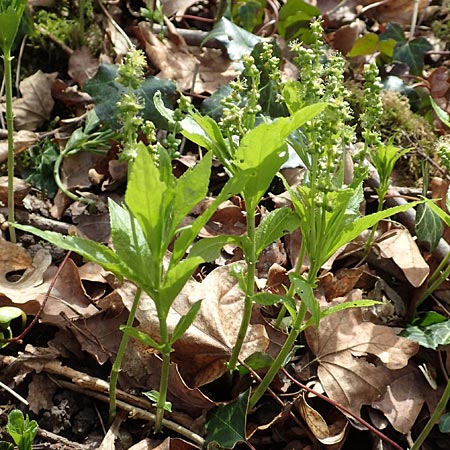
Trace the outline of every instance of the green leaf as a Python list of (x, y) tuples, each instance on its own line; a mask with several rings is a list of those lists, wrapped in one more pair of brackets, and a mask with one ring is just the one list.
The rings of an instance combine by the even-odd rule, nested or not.
[(419, 37), (402, 45), (397, 45), (394, 50), (393, 59), (406, 63), (410, 67), (410, 74), (420, 76), (422, 73), (424, 62), (424, 57), (425, 53), (429, 51), (433, 48), (431, 44), (423, 37)]
[(430, 102), (436, 114), (440, 121), (444, 123), (446, 126), (450, 127), (450, 116), (446, 111), (439, 107), (432, 97), (430, 96), (429, 95)]
[[(93, 97), (96, 104), (96, 112), (99, 118), (103, 123), (107, 124), (116, 129), (121, 126), (117, 114), (117, 104), (120, 100), (122, 95), (125, 91), (124, 87), (116, 81), (117, 75), (117, 66), (109, 64), (102, 64), (94, 77), (85, 84), (83, 89)], [(143, 119), (150, 120), (159, 128), (165, 128), (167, 123), (166, 121), (157, 110), (154, 104), (154, 96), (156, 92), (160, 92), (164, 104), (169, 107), (174, 105), (177, 91), (175, 83), (170, 80), (162, 80), (155, 77), (150, 77), (145, 79), (139, 89), (134, 92), (145, 101), (145, 107), (143, 110)]]
[(174, 300), (186, 283), (189, 278), (197, 267), (203, 262), (202, 258), (195, 256), (197, 257), (190, 257), (182, 261), (175, 265), (170, 265), (164, 277), (163, 285), (160, 290), (160, 296), (159, 296), (161, 303), (159, 306), (162, 312), (167, 315), (170, 308)]
[(253, 48), (258, 42), (262, 41), (262, 38), (253, 34), (234, 24), (223, 16), (216, 24), (212, 30), (207, 36), (203, 43), (211, 39), (215, 39), (222, 43), (226, 49), (230, 59), (234, 61), (240, 61), (244, 54), (250, 54)]
[(442, 415), (439, 422), (439, 429), (441, 433), (450, 433), (450, 413), (446, 413)]
[(1, 441), (0, 444), (0, 450), (14, 450), (14, 445), (10, 443), (3, 441)]
[(311, 19), (321, 14), (320, 10), (314, 6), (302, 0), (288, 0), (281, 8), (279, 13), (278, 28), (278, 32), (284, 39), (288, 40), (297, 39), (305, 41), (310, 31), (309, 26)]
[(219, 405), (208, 412), (205, 426), (207, 433), (205, 444), (209, 449), (209, 445), (215, 443), (226, 449), (233, 449), (236, 444), (246, 440), (246, 424), (248, 404), (249, 401), (250, 389), (238, 395), (240, 396), (234, 401), (225, 405)]
[(450, 226), (450, 215), (448, 214), (443, 210), (436, 204), (435, 205), (434, 201), (431, 201), (427, 204), (429, 204), (430, 209), (432, 209), (435, 214), (441, 218), (444, 223), (448, 226)]
[(167, 237), (164, 232), (171, 224), (167, 223), (170, 219), (169, 214), (174, 195), (173, 188), (161, 179), (161, 175), (147, 149), (143, 143), (137, 144), (137, 157), (132, 165), (125, 196), (125, 200), (127, 205), (140, 224), (144, 233), (153, 255), (156, 260), (160, 260), (164, 254)]
[(263, 17), (264, 9), (266, 5), (266, 0), (246, 0), (242, 1), (234, 2), (232, 9), (232, 13), (234, 22), (241, 26), (246, 30), (250, 32), (257, 26), (261, 25)]
[[(155, 390), (151, 390), (153, 391), (143, 392), (143, 395), (153, 402), (153, 406), (157, 406), (160, 397), (160, 393)], [(172, 412), (172, 406), (171, 402), (165, 402), (164, 406), (164, 410), (170, 412)]]
[(19, 410), (14, 410), (9, 413), (8, 418), (8, 422), (6, 427), (7, 431), (17, 446), (19, 450), (29, 450), (32, 448), (32, 444), (38, 430), (38, 423), (34, 420), (30, 421), (27, 415), (24, 419), (23, 413)]
[(176, 341), (182, 337), (194, 321), (201, 307), (202, 299), (192, 304), (189, 310), (186, 314), (181, 317), (174, 330), (170, 339), (170, 345), (173, 345)]
[(156, 350), (162, 351), (166, 347), (162, 344), (160, 344), (147, 334), (131, 326), (121, 325), (120, 329), (123, 333), (129, 337), (133, 338)]
[(26, 0), (9, 1), (3, 0), (0, 3), (0, 44), (3, 54), (10, 52), (12, 46), (18, 30), (21, 19), (27, 4)]
[(428, 203), (418, 205), (415, 222), (415, 229), (417, 237), (420, 241), (428, 243), (430, 247), (429, 251), (432, 253), (437, 246), (443, 234), (443, 225), (441, 220), (437, 214), (431, 209)]
[(396, 41), (396, 43), (401, 44), (405, 43), (406, 41), (405, 35), (403, 30), (401, 26), (396, 23), (388, 23), (384, 32), (380, 34), (380, 40), (385, 40), (392, 39)]
[(402, 336), (417, 342), (422, 346), (426, 348), (436, 349), (440, 346), (445, 346), (450, 344), (450, 320), (446, 320), (445, 322), (440, 322), (425, 326), (408, 325), (400, 334)]
[(219, 257), (222, 249), (224, 245), (229, 244), (234, 244), (240, 247), (242, 246), (241, 237), (237, 236), (218, 235), (214, 237), (201, 239), (194, 244), (189, 251), (189, 257), (196, 256), (201, 257), (204, 262), (209, 262), (213, 261)]
[(155, 285), (154, 278), (156, 275), (153, 267), (149, 269), (149, 265), (153, 260), (152, 255), (139, 222), (133, 217), (127, 209), (120, 206), (109, 198), (109, 205), (112, 239), (116, 255), (135, 275), (132, 279), (145, 290), (149, 293)]
[(202, 116), (194, 112), (192, 115), (185, 118), (181, 121), (182, 129), (182, 134), (193, 142), (213, 152), (213, 153), (226, 168), (230, 167), (232, 159), (232, 155), (228, 145), (225, 141), (218, 125), (215, 120), (207, 116)]
[[(375, 305), (384, 304), (380, 301), (371, 300), (367, 299), (363, 299), (354, 301), (346, 302), (324, 309), (320, 311), (320, 319), (331, 315), (349, 308), (355, 308), (370, 307)], [(302, 329), (306, 329), (310, 326), (314, 325), (313, 319), (311, 318), (303, 325)]]
[(417, 201), (394, 207), (362, 217), (347, 225), (338, 236), (335, 237), (326, 256), (326, 260), (330, 258), (340, 247), (350, 242), (357, 237), (360, 233), (378, 223), (379, 221), (405, 211), (418, 205), (424, 202), (425, 200)]
[(272, 211), (267, 215), (263, 219), (256, 230), (255, 235), (256, 257), (270, 244), (286, 234), (295, 230), (299, 225), (299, 218), (289, 207), (283, 207)]
[(318, 301), (314, 296), (313, 287), (302, 278), (297, 276), (293, 273), (290, 277), (291, 281), (294, 285), (294, 289), (295, 293), (299, 296), (301, 300), (306, 306), (308, 310), (311, 314), (311, 319), (316, 328), (318, 328), (321, 317), (320, 316), (320, 305)]
[[(170, 219), (172, 223), (169, 227), (169, 236), (172, 240), (177, 228), (181, 222), (196, 205), (207, 195), (210, 178), (212, 158), (211, 152), (208, 152), (199, 163), (195, 165), (193, 169), (188, 169), (181, 177), (177, 179), (174, 191), (174, 197), (171, 206), (171, 210)], [(166, 226), (170, 225), (167, 222)]]
[[(268, 368), (273, 364), (273, 359), (270, 355), (260, 352), (255, 352), (249, 356), (244, 360), (245, 364), (255, 371), (262, 369)], [(241, 376), (249, 373), (249, 371), (246, 367), (242, 365), (238, 365), (237, 368)]]
[(374, 33), (367, 33), (362, 36), (355, 41), (350, 52), (345, 56), (349, 57), (353, 57), (365, 55), (370, 55), (374, 53), (377, 49), (379, 41), (378, 35)]
[(129, 277), (129, 272), (118, 256), (109, 248), (99, 243), (76, 236), (67, 236), (54, 232), (41, 230), (31, 226), (14, 224), (15, 228), (22, 230), (35, 235), (56, 245), (63, 249), (72, 251), (79, 254), (89, 261), (95, 262), (100, 265), (105, 269), (112, 272), (121, 278), (125, 276)]
[(6, 330), (10, 325), (11, 321), (17, 318), (22, 317), (22, 324), (26, 324), (27, 317), (23, 310), (19, 308), (10, 306), (4, 306), (0, 308), (0, 330)]

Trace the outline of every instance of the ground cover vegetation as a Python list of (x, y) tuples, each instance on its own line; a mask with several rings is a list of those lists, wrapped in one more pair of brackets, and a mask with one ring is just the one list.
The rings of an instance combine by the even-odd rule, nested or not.
[(450, 417), (448, 277), (450, 270), (448, 173), (450, 169), (448, 51), (448, 1), (413, 0), (376, 2), (365, 0), (335, 2), (291, 0), (98, 2), (33, 2), (1, 0), (0, 30), (5, 96), (2, 100), (0, 155), (5, 166), (0, 188), (2, 226), (0, 296), (0, 392), (3, 448), (52, 448), (257, 449), (358, 448), (447, 449)]

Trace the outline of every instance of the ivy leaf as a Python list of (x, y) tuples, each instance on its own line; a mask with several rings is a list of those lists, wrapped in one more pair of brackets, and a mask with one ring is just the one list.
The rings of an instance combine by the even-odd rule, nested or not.
[(430, 247), (430, 253), (436, 248), (443, 233), (443, 225), (441, 220), (435, 212), (431, 209), (427, 203), (418, 205), (415, 224), (416, 235), (420, 241), (428, 243)]
[(221, 448), (228, 449), (233, 449), (236, 444), (246, 440), (246, 421), (250, 390), (247, 390), (239, 395), (236, 401), (224, 405), (220, 405), (211, 410), (208, 414), (205, 426), (207, 433), (207, 437), (205, 441), (206, 448), (218, 448), (213, 446), (218, 444)]
[(432, 50), (432, 46), (424, 37), (420, 37), (413, 40), (402, 45), (395, 47), (394, 52), (393, 59), (406, 63), (409, 66), (411, 75), (421, 75), (423, 70), (424, 62), (424, 56), (426, 52)]

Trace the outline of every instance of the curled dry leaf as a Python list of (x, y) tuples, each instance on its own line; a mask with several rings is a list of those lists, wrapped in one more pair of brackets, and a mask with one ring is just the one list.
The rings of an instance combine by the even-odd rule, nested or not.
[[(418, 351), (418, 345), (414, 342), (396, 335), (392, 328), (364, 321), (361, 308), (350, 308), (326, 317), (321, 320), (318, 330), (311, 327), (305, 331), (307, 341), (319, 364), (318, 371), (319, 378), (328, 396), (358, 415), (362, 405), (370, 405), (385, 394), (388, 385), (392, 383), (399, 375), (394, 372), (408, 365), (408, 359)], [(361, 291), (355, 290), (345, 297), (337, 299), (326, 306), (330, 306), (344, 302), (357, 300), (361, 298)]]
[(430, 270), (428, 265), (424, 259), (416, 243), (409, 232), (406, 228), (401, 227), (387, 232), (379, 238), (376, 245), (380, 251), (382, 257), (392, 259), (402, 271), (409, 282), (415, 287), (420, 287), (424, 282), (428, 276)]
[(39, 70), (34, 74), (22, 81), (19, 86), (22, 97), (13, 101), (14, 121), (15, 130), (29, 130), (34, 131), (41, 127), (49, 118), (54, 105), (54, 101), (52, 97), (51, 90), (52, 85), (57, 76), (57, 73), (45, 73)]
[[(14, 133), (14, 153), (18, 154), (26, 150), (38, 140), (38, 135), (32, 131), (24, 130), (20, 130)], [(8, 144), (7, 140), (2, 140), (0, 143), (0, 163), (5, 162), (8, 158)]]
[(322, 443), (326, 445), (332, 445), (341, 442), (345, 436), (348, 422), (345, 416), (339, 411), (335, 409), (335, 413), (330, 425), (325, 420), (321, 414), (308, 403), (304, 393), (302, 393), (295, 403), (298, 411), (316, 438)]
[[(173, 361), (177, 363), (182, 376), (190, 386), (197, 387), (208, 383), (222, 376), (226, 371), (225, 363), (229, 358), (236, 339), (240, 324), (244, 306), (244, 294), (240, 289), (237, 281), (229, 272), (229, 266), (223, 266), (214, 270), (200, 283), (194, 280), (189, 280), (173, 304), (168, 316), (169, 333), (171, 332), (182, 316), (186, 314), (193, 303), (202, 299), (201, 309), (194, 322), (183, 337), (174, 344)], [(159, 335), (159, 326), (155, 307), (153, 302), (148, 296), (143, 294), (140, 301), (136, 317), (140, 324), (138, 328), (157, 340)], [(264, 352), (270, 343), (265, 328), (262, 324), (250, 325), (240, 356), (243, 359), (256, 352)], [(122, 297), (126, 307), (130, 309), (136, 288), (131, 283), (125, 283), (118, 291)]]

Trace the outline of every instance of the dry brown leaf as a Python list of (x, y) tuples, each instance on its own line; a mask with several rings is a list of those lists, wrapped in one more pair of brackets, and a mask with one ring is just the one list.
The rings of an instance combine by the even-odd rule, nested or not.
[(22, 81), (19, 86), (22, 97), (13, 101), (14, 121), (14, 126), (16, 130), (29, 130), (34, 131), (41, 127), (49, 118), (54, 105), (54, 101), (51, 94), (52, 85), (57, 76), (57, 73), (45, 73), (39, 70), (34, 74)]
[[(182, 315), (186, 314), (191, 305), (198, 300), (202, 300), (201, 309), (193, 324), (186, 333), (174, 346), (173, 361), (177, 363), (182, 376), (189, 386), (196, 387), (206, 384), (222, 376), (226, 371), (225, 363), (229, 358), (239, 330), (244, 304), (244, 294), (240, 289), (237, 281), (229, 272), (229, 266), (223, 266), (214, 270), (200, 283), (194, 280), (189, 280), (175, 301), (168, 315), (169, 333), (173, 330)], [(136, 317), (140, 324), (139, 329), (147, 333), (155, 339), (159, 337), (159, 326), (155, 307), (153, 302), (147, 295), (143, 295), (140, 301)], [(264, 326), (260, 324), (250, 325), (240, 356), (243, 359), (255, 352), (264, 352), (270, 343)], [(134, 296), (135, 287), (129, 283), (125, 283), (118, 291), (122, 297), (126, 307), (130, 309)]]
[(129, 448), (129, 450), (191, 450), (200, 448), (190, 443), (178, 438), (172, 438), (168, 437), (163, 442), (158, 445), (157, 441), (148, 438), (143, 440)]
[(381, 236), (377, 241), (376, 245), (380, 252), (382, 257), (387, 258), (391, 258), (403, 272), (405, 276), (412, 286), (417, 287), (421, 286), (428, 277), (430, 270), (428, 265), (424, 259), (415, 241), (407, 229), (402, 227), (390, 231)]
[[(20, 130), (14, 133), (14, 153), (18, 154), (26, 150), (38, 140), (38, 135), (32, 131), (24, 130)], [(8, 158), (8, 142), (2, 140), (0, 143), (0, 163), (5, 162)]]
[(46, 374), (33, 373), (31, 381), (28, 386), (28, 393), (27, 400), (29, 403), (30, 410), (39, 415), (40, 409), (50, 410), (53, 405), (53, 396), (58, 388), (57, 384), (50, 379)]
[(332, 445), (341, 442), (345, 436), (348, 422), (345, 416), (338, 410), (334, 409), (335, 414), (333, 416), (331, 421), (329, 417), (327, 422), (318, 411), (308, 404), (304, 393), (294, 402), (297, 409), (316, 438), (322, 443), (326, 445)]
[[(409, 25), (413, 14), (414, 2), (410, 0), (393, 0), (385, 2), (380, 2), (377, 0), (359, 0), (359, 3), (366, 6), (380, 3), (380, 5), (367, 11), (366, 16), (371, 17), (381, 22), (395, 22), (401, 25)], [(420, 0), (419, 5), (419, 15), (429, 3), (429, 0)]]
[(182, 90), (192, 90), (193, 93), (201, 94), (207, 92), (211, 93), (217, 90), (221, 85), (226, 84), (236, 77), (237, 73), (231, 66), (231, 61), (226, 58), (220, 50), (204, 48), (200, 50), (201, 54), (195, 55), (180, 36), (177, 35), (176, 43), (168, 39), (161, 40), (154, 34), (150, 30), (150, 24), (143, 22), (139, 22), (139, 31), (145, 43), (145, 51), (150, 62), (159, 69), (158, 78), (174, 80)]
[(168, 16), (177, 15), (181, 15), (185, 14), (186, 10), (196, 3), (198, 3), (198, 0), (161, 0), (161, 4), (163, 9), (164, 14)]
[(425, 402), (432, 394), (432, 390), (421, 373), (417, 369), (410, 365), (408, 365), (387, 388), (385, 395), (381, 398), (373, 402), (372, 406), (382, 411), (396, 430), (406, 435), (410, 432)]
[[(321, 320), (318, 330), (310, 326), (305, 332), (309, 347), (316, 357), (319, 364), (318, 373), (319, 378), (328, 396), (358, 415), (362, 405), (370, 404), (384, 395), (387, 387), (396, 377), (395, 371), (406, 366), (409, 358), (417, 352), (419, 347), (415, 342), (397, 336), (392, 328), (374, 324), (370, 322), (364, 322), (361, 308), (351, 308), (329, 316)], [(345, 297), (336, 300), (328, 304), (329, 306), (347, 301), (353, 301), (361, 298), (361, 291), (355, 290)]]
[[(19, 178), (14, 177), (13, 180), (14, 202), (15, 205), (20, 205), (25, 197), (31, 189), (31, 185), (23, 180)], [(0, 179), (0, 200), (5, 206), (8, 202), (8, 177), (3, 175)]]
[(69, 59), (68, 66), (68, 73), (77, 83), (81, 87), (96, 74), (99, 66), (99, 60), (93, 57), (88, 47), (84, 46), (79, 49), (75, 50)]
[(362, 265), (357, 268), (353, 268), (349, 269), (345, 268), (339, 270), (334, 274), (330, 272), (327, 272), (319, 278), (319, 285), (328, 301), (330, 301), (337, 297), (340, 297), (345, 295), (353, 289), (360, 278), (367, 269), (367, 265)]

